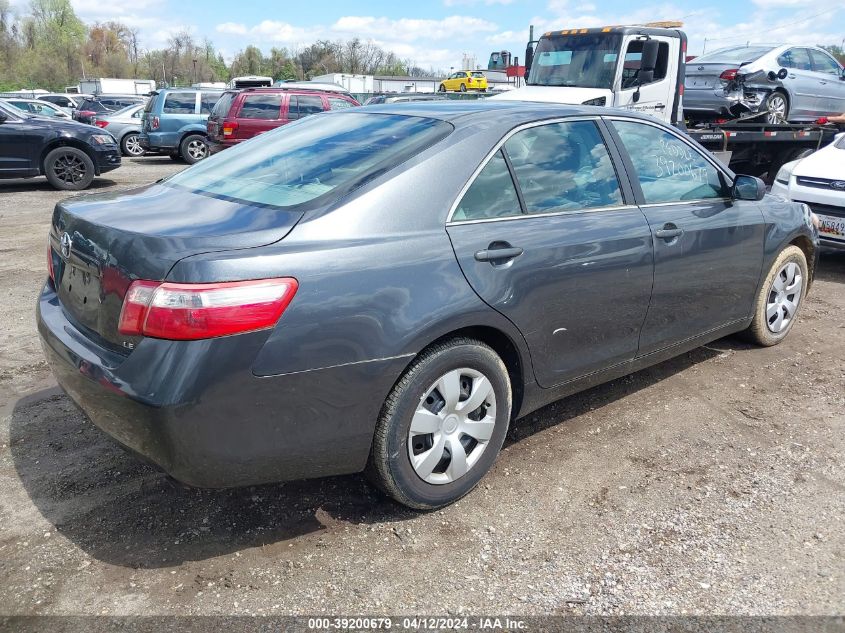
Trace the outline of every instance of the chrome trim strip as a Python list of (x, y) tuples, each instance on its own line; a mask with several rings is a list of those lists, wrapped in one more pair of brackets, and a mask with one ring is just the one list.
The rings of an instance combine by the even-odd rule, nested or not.
[(720, 202), (727, 203), (732, 202), (732, 198), (721, 197), (716, 198), (709, 198), (675, 202), (653, 203), (640, 205), (641, 209), (657, 207), (674, 206), (688, 205), (706, 203)]
[(639, 209), (636, 205), (619, 205), (617, 206), (610, 206), (580, 209), (569, 209), (561, 211), (544, 213), (521, 214), (510, 216), (490, 218), (483, 218), (471, 220), (447, 221), (446, 227), (463, 225), (528, 219), (572, 215), (577, 215), (589, 213)]

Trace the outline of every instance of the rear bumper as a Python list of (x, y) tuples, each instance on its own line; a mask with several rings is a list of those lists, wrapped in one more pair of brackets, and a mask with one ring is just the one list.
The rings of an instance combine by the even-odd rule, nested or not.
[(215, 154), (230, 147), (235, 146), (242, 141), (238, 139), (234, 140), (220, 141), (216, 139), (208, 138), (207, 142), (208, 142), (209, 151), (211, 154)]
[[(712, 88), (704, 89), (692, 89), (686, 88), (683, 97), (683, 106), (685, 113), (716, 116), (728, 116), (730, 113), (730, 107), (735, 103), (731, 101), (722, 94), (718, 94)], [(720, 88), (718, 93), (724, 93)]]
[(178, 139), (173, 134), (156, 132), (152, 133), (142, 131), (139, 135), (139, 143), (144, 150), (152, 152), (162, 152), (166, 153), (178, 149)]
[(144, 338), (128, 356), (98, 347), (68, 320), (50, 283), (46, 285), (38, 299), (37, 322), (44, 353), (57, 381), (94, 424), (134, 452), (156, 464), (181, 482), (200, 487), (229, 487), (357, 472), (365, 466), (381, 404), (408, 360), (398, 359), (375, 361), (280, 376), (257, 377), (251, 371), (253, 361), (269, 335), (265, 332), (202, 341), (178, 342)]

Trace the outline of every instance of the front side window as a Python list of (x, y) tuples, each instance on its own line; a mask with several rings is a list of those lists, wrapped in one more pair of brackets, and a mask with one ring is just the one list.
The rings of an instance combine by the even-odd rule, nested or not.
[(521, 211), (519, 199), (509, 170), (501, 149), (493, 156), (471, 184), (459, 203), (452, 217), (456, 221), (486, 219), (521, 215)]
[[(629, 43), (625, 56), (623, 64), (622, 77), (622, 89), (632, 88), (638, 85), (639, 75), (641, 67), (643, 44), (644, 40), (634, 40)], [(660, 42), (658, 46), (658, 53), (654, 71), (653, 83), (665, 79), (669, 63), (669, 45), (665, 42)]]
[(815, 72), (825, 73), (837, 76), (841, 75), (842, 69), (838, 63), (830, 56), (818, 50), (812, 50), (813, 68)]
[(317, 95), (291, 95), (290, 98), (288, 116), (289, 119), (299, 119), (310, 115), (319, 113), (323, 111), (323, 107), (322, 98)]
[(337, 97), (328, 97), (329, 106), (330, 110), (336, 110), (347, 109), (355, 106), (353, 103), (345, 99)]
[(196, 93), (192, 92), (175, 92), (167, 94), (165, 100), (162, 112), (166, 114), (194, 114), (196, 105)]
[(527, 213), (532, 214), (622, 205), (623, 200), (618, 180), (612, 162), (596, 124), (592, 121), (576, 121), (548, 124), (529, 128), (516, 133), (505, 143), (505, 149), (514, 169), (516, 179), (522, 193)]
[(167, 185), (202, 193), (275, 208), (293, 207), (317, 199), (326, 200), (333, 194), (342, 195), (411, 158), (447, 136), (453, 128), (449, 123), (429, 118), (357, 112), (353, 111), (309, 119), (280, 127), (204, 160), (166, 180)]
[(646, 203), (650, 204), (688, 201), (723, 197), (727, 195), (720, 173), (701, 153), (674, 135), (658, 127), (638, 122), (613, 120), (612, 124), (617, 130), (634, 166)]
[(793, 48), (784, 52), (777, 60), (779, 64), (787, 68), (808, 71), (812, 70), (812, 62), (809, 55), (809, 50), (802, 48)]
[(247, 119), (275, 120), (280, 118), (281, 98), (281, 94), (252, 94), (244, 97), (241, 107), (239, 117)]

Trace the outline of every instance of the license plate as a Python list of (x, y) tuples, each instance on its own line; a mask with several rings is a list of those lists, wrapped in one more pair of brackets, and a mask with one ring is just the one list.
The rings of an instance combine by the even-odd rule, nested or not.
[(839, 239), (845, 239), (845, 218), (840, 218), (817, 214), (820, 222), (819, 230), (822, 235)]

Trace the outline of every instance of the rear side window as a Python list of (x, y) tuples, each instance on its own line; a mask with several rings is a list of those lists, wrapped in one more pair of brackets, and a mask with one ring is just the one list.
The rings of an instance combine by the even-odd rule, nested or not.
[(213, 110), (217, 102), (221, 96), (221, 93), (217, 92), (201, 92), (200, 110), (201, 114), (210, 114)]
[(323, 111), (323, 105), (322, 98), (318, 95), (291, 95), (289, 104), (288, 119), (296, 119), (303, 118), (310, 115), (319, 113)]
[(337, 97), (328, 97), (329, 106), (330, 110), (339, 110), (354, 107), (353, 103), (345, 99)]
[(223, 118), (227, 116), (236, 95), (236, 93), (231, 92), (227, 92), (222, 94), (215, 104), (211, 112), (211, 116), (214, 118)]
[(650, 204), (688, 201), (724, 197), (726, 193), (720, 172), (694, 148), (668, 132), (654, 126), (636, 122), (616, 120), (612, 122), (631, 158), (646, 202)]
[(243, 99), (238, 117), (247, 119), (276, 120), (280, 118), (281, 98), (281, 94), (248, 94)]
[(448, 123), (428, 118), (393, 115), (372, 114), (352, 111), (327, 117), (319, 117), (279, 127), (252, 140), (204, 160), (165, 181), (169, 186), (175, 186), (198, 192), (276, 208), (292, 207), (318, 199), (325, 202), (331, 192), (340, 196), (402, 163), (448, 135), (453, 127)]
[(166, 114), (194, 114), (196, 105), (196, 93), (192, 92), (173, 92), (166, 95), (163, 107), (162, 112)]
[(498, 150), (474, 180), (460, 201), (452, 217), (453, 221), (486, 219), (521, 215), (521, 210), (519, 200), (510, 172), (501, 150)]
[(589, 121), (574, 121), (537, 126), (515, 133), (505, 144), (505, 149), (512, 163), (517, 181), (522, 193), (527, 213), (532, 214), (622, 205), (623, 200), (617, 177), (610, 157), (595, 122)]

